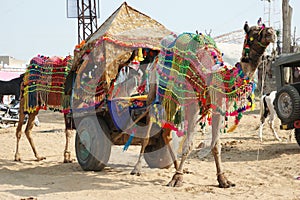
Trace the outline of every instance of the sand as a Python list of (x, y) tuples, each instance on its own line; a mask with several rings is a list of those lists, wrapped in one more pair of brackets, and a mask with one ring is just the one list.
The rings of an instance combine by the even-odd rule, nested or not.
[[(269, 128), (265, 125), (262, 143), (257, 137), (259, 120), (258, 109), (245, 114), (239, 126), (234, 132), (221, 135), (223, 147), (222, 156), (224, 170), (228, 178), (235, 183), (236, 187), (226, 189), (218, 188), (215, 165), (211, 153), (200, 159), (197, 154), (205, 152), (195, 148), (208, 135), (197, 134), (195, 138), (195, 147), (185, 165), (189, 173), (184, 174), (184, 187), (171, 188), (166, 186), (173, 175), (174, 171), (173, 167), (166, 169), (150, 169), (144, 161), (142, 176), (133, 176), (129, 174), (138, 158), (139, 146), (130, 146), (127, 152), (122, 152), (123, 146), (113, 146), (111, 156), (107, 167), (102, 172), (87, 172), (82, 170), (76, 160), (72, 163), (63, 164), (63, 153), (65, 141), (63, 118), (61, 114), (45, 111), (40, 111), (40, 127), (34, 127), (33, 136), (39, 154), (48, 158), (44, 161), (36, 162), (29, 144), (25, 136), (21, 137), (20, 151), (22, 158), (22, 162), (14, 162), (14, 157), (16, 140), (15, 135), (15, 127), (0, 129), (0, 142), (1, 146), (0, 157), (0, 199), (11, 200), (31, 198), (40, 200), (81, 199), (163, 199), (284, 199), (296, 200), (300, 198), (300, 180), (296, 180), (300, 175), (300, 149), (293, 136), (291, 141), (288, 141), (290, 131), (278, 130), (279, 119), (276, 120), (276, 128), (282, 140), (281, 142), (275, 140)], [(72, 156), (76, 159), (74, 147), (75, 136), (72, 140)]]

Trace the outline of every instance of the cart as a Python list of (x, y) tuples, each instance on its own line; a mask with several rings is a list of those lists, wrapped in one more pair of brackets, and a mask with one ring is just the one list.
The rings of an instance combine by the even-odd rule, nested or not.
[[(159, 51), (161, 39), (172, 32), (162, 25), (148, 16), (123, 3), (100, 27), (97, 31), (90, 36), (87, 40), (76, 47), (74, 51), (74, 59), (70, 77), (72, 80), (72, 91), (70, 95), (69, 109), (72, 111), (68, 116), (74, 121), (76, 128), (76, 138), (75, 145), (77, 160), (83, 170), (101, 171), (108, 162), (111, 152), (112, 145), (124, 145), (124, 151), (131, 145), (141, 145), (141, 139), (146, 132), (149, 118), (146, 103), (147, 98), (148, 76), (147, 71)], [(144, 158), (149, 167), (154, 168), (165, 168), (170, 166), (173, 162), (171, 155), (164, 142), (162, 135), (162, 130), (158, 125), (151, 129), (151, 134), (150, 141), (145, 150)]]

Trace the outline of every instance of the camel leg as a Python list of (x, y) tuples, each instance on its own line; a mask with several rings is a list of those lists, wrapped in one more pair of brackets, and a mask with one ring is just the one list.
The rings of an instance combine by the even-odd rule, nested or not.
[(146, 135), (142, 140), (141, 144), (141, 148), (138, 160), (133, 170), (132, 170), (130, 174), (133, 175), (135, 175), (140, 176), (141, 174), (141, 162), (145, 149), (149, 142), (149, 139), (150, 133), (153, 123), (154, 122), (150, 121)]
[(198, 112), (199, 110), (197, 107), (197, 105), (192, 106), (191, 104), (190, 107), (187, 107), (185, 119), (188, 121), (188, 127), (187, 136), (185, 140), (183, 145), (182, 156), (179, 166), (176, 169), (176, 164), (174, 164), (175, 166), (176, 171), (171, 180), (167, 185), (167, 186), (172, 187), (179, 187), (183, 185), (183, 169), (184, 163), (192, 149), (193, 143), (192, 141), (194, 136), (194, 130), (196, 126)]
[(212, 123), (212, 143), (211, 145), (212, 149), (212, 153), (214, 157), (216, 166), (217, 174), (217, 179), (219, 183), (219, 187), (222, 188), (228, 188), (234, 186), (235, 186), (235, 184), (229, 181), (224, 174), (224, 173), (221, 166), (221, 146), (220, 142), (219, 135), (221, 120), (221, 115), (219, 114), (213, 114)]
[(177, 155), (174, 151), (173, 147), (171, 145), (172, 136), (171, 131), (170, 129), (164, 129), (163, 134), (164, 143), (166, 144), (169, 151), (171, 155), (172, 159), (174, 162), (173, 161), (174, 167), (177, 171), (179, 167), (178, 158), (177, 160)]
[(66, 139), (66, 141), (64, 153), (64, 163), (71, 163), (75, 160), (73, 159), (71, 159), (71, 151), (69, 149), (70, 140), (72, 137), (72, 130), (70, 129), (65, 129)]
[(69, 148), (70, 141), (72, 137), (73, 133), (72, 132), (74, 124), (74, 120), (73, 122), (72, 118), (68, 117), (68, 114), (64, 114), (65, 128), (65, 133), (66, 141), (64, 153), (64, 163), (71, 163), (75, 160), (71, 158), (71, 152)]
[(22, 98), (20, 102), (19, 115), (19, 120), (16, 130), (16, 135), (17, 141), (16, 146), (15, 161), (21, 161), (21, 159), (19, 151), (19, 142), (21, 138), (22, 132), (22, 128), (25, 117), (23, 105), (24, 105), (24, 102)]
[(193, 143), (192, 144), (192, 139), (194, 134), (191, 132), (189, 132), (186, 139), (185, 140), (183, 146), (182, 157), (179, 166), (178, 165), (176, 161), (176, 163), (174, 162), (175, 167), (176, 171), (171, 180), (167, 185), (167, 186), (172, 187), (179, 187), (183, 185), (183, 169), (184, 163), (192, 149)]
[(36, 111), (34, 112), (29, 114), (27, 125), (25, 130), (25, 134), (31, 146), (35, 156), (37, 160), (38, 161), (46, 159), (46, 157), (42, 157), (38, 155), (37, 151), (34, 144), (33, 139), (31, 136), (31, 132), (34, 125), (34, 120), (36, 116), (38, 113), (38, 111)]

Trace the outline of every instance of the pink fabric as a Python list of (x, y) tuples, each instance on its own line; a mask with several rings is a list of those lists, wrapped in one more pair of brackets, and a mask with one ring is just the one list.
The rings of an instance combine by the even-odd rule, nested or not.
[(24, 73), (25, 72), (18, 71), (14, 72), (8, 71), (0, 71), (0, 80), (3, 81), (8, 81), (12, 79), (17, 78), (21, 75), (20, 74)]

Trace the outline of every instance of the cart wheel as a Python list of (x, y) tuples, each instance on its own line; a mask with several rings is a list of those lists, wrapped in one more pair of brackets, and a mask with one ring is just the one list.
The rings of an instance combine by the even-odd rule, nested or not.
[(76, 155), (78, 162), (83, 170), (88, 171), (100, 171), (104, 168), (108, 161), (111, 153), (111, 143), (110, 139), (108, 135), (109, 131), (108, 127), (106, 123), (103, 119), (94, 117), (87, 117), (80, 121), (76, 134), (75, 147), (76, 151)]
[(170, 152), (167, 146), (166, 146), (161, 133), (159, 133), (159, 137), (157, 138), (149, 138), (151, 139), (155, 139), (155, 145), (150, 145), (146, 146), (144, 156), (144, 158), (146, 162), (150, 168), (159, 168), (161, 169), (166, 168), (166, 169), (170, 167), (173, 164), (174, 160), (173, 160)]

